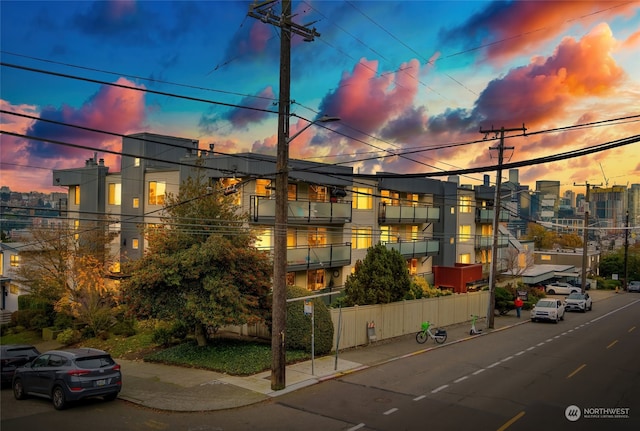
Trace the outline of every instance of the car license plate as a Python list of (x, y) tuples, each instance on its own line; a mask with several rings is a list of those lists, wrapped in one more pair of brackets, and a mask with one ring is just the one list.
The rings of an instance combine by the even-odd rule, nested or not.
[(104, 379), (100, 379), (102, 380), (97, 380), (96, 382), (96, 386), (104, 386), (106, 384), (106, 380)]

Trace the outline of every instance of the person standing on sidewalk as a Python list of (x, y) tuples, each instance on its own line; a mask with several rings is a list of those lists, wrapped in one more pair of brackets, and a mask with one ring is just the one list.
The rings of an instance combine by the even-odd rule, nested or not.
[(518, 296), (515, 297), (514, 303), (515, 309), (516, 307), (517, 317), (520, 318), (521, 316), (521, 311), (523, 304), (523, 303), (522, 299)]

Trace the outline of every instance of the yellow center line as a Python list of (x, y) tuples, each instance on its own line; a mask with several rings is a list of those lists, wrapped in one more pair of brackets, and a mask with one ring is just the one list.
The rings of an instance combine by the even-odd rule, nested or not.
[(567, 376), (567, 380), (568, 379), (572, 377), (580, 371), (585, 367), (586, 367), (586, 364), (582, 364), (582, 365), (577, 368), (577, 369)]
[(615, 345), (618, 341), (619, 340), (615, 340), (607, 346), (607, 350), (608, 349)]
[(523, 410), (516, 415), (499, 428), (498, 429), (497, 431), (504, 431), (523, 416), (524, 416), (525, 412)]

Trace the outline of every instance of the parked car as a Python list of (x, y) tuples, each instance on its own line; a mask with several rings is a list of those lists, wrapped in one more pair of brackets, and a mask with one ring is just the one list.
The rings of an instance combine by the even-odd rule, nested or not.
[(39, 396), (51, 399), (55, 408), (62, 411), (71, 402), (91, 397), (102, 397), (108, 401), (116, 399), (122, 387), (122, 378), (120, 367), (106, 351), (90, 348), (78, 348), (66, 350), (54, 350), (43, 353), (24, 366), (17, 369), (12, 382), (14, 397), (20, 401), (30, 395)]
[(627, 288), (628, 292), (640, 292), (640, 281), (630, 281), (628, 284)]
[(551, 295), (556, 294), (565, 294), (567, 295), (574, 292), (580, 292), (582, 288), (574, 286), (569, 283), (563, 282), (553, 282), (546, 285), (545, 288), (546, 293)]
[(574, 310), (584, 312), (592, 310), (592, 298), (586, 293), (574, 292), (569, 295), (566, 299), (564, 304), (565, 308), (565, 311), (570, 311)]
[(531, 321), (534, 322), (541, 320), (548, 320), (557, 323), (561, 320), (564, 320), (565, 308), (561, 300), (550, 298), (544, 298), (539, 300), (531, 310), (530, 315)]
[(0, 383), (3, 387), (6, 384), (11, 384), (14, 373), (17, 368), (31, 361), (41, 353), (33, 345), (19, 344), (8, 344), (0, 346), (0, 369), (1, 379)]

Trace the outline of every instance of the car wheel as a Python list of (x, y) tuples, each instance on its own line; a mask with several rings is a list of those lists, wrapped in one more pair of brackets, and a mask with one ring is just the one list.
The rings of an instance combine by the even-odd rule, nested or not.
[(549, 289), (547, 293), (551, 295), (554, 295), (555, 293), (555, 291), (553, 289)]
[(22, 381), (19, 378), (14, 380), (13, 385), (13, 391), (15, 399), (20, 400), (26, 399), (27, 398)]
[(55, 386), (52, 393), (52, 401), (55, 409), (58, 410), (62, 410), (66, 408), (67, 404), (66, 397), (63, 389), (59, 386)]
[(104, 396), (103, 399), (106, 401), (112, 401), (116, 399), (118, 395), (117, 391)]
[(536, 319), (535, 318), (531, 318), (531, 322), (535, 323), (536, 321)]

